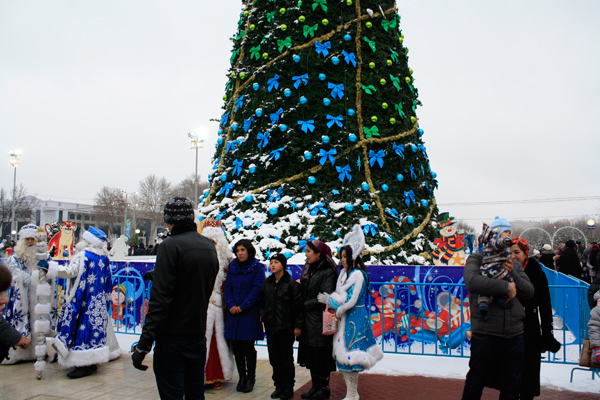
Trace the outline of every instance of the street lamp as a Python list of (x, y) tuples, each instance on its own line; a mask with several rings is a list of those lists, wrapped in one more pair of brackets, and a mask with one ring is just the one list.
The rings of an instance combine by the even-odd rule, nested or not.
[(197, 133), (189, 132), (188, 136), (191, 140), (190, 145), (193, 150), (195, 147), (196, 152), (195, 175), (194, 183), (195, 187), (194, 198), (194, 208), (196, 208), (198, 204), (198, 149), (203, 147), (204, 140), (199, 138)]
[[(125, 235), (127, 220), (127, 214), (128, 200), (128, 196), (132, 194), (135, 194), (137, 197), (138, 192), (137, 191), (129, 193), (123, 190), (120, 191), (124, 194), (125, 194), (126, 199), (125, 200), (125, 210), (124, 215), (123, 230), (123, 234)], [(135, 207), (134, 209), (134, 221), (135, 219)]]
[(8, 154), (11, 158), (9, 162), (14, 169), (14, 174), (13, 193), (12, 204), (11, 227), (11, 240), (15, 241), (16, 239), (15, 211), (16, 203), (16, 180), (17, 168), (20, 163), (20, 158), (23, 152), (19, 149), (15, 150), (11, 150)]

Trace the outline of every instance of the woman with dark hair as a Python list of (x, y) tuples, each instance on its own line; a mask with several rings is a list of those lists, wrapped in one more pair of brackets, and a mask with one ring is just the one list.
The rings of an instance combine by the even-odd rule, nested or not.
[(224, 296), (228, 312), (225, 325), (225, 338), (230, 340), (239, 376), (237, 391), (247, 393), (252, 391), (255, 383), (255, 379), (257, 359), (257, 353), (254, 346), (254, 340), (263, 340), (264, 336), (262, 324), (260, 320), (259, 295), (265, 279), (265, 266), (255, 258), (256, 251), (250, 240), (242, 239), (235, 244), (234, 251), (236, 258), (231, 261), (224, 287)]
[(365, 306), (365, 301), (369, 291), (369, 280), (361, 256), (364, 249), (364, 235), (360, 226), (355, 226), (351, 232), (344, 238), (343, 246), (340, 252), (342, 269), (338, 278), (335, 291), (327, 296), (319, 295), (319, 299), (323, 301), (336, 311), (336, 316), (339, 320), (338, 329), (334, 336), (334, 356), (338, 370), (342, 371), (347, 390), (345, 400), (359, 400), (357, 389), (359, 372), (369, 369), (383, 357), (383, 352), (376, 342), (372, 330), (369, 315)]
[(580, 280), (582, 271), (581, 263), (576, 251), (576, 243), (572, 240), (568, 240), (565, 244), (565, 249), (556, 260), (556, 264), (558, 271), (567, 275), (570, 275)]
[(511, 258), (519, 262), (522, 266), (535, 289), (534, 296), (528, 300), (522, 300), (522, 304), (525, 309), (524, 328), (524, 364), (520, 392), (520, 400), (530, 400), (540, 395), (540, 379), (541, 353), (548, 351), (556, 352), (560, 350), (561, 344), (553, 337), (553, 322), (551, 301), (547, 278), (536, 258), (529, 257), (529, 247), (527, 242), (520, 238), (515, 238), (511, 247)]
[(337, 277), (337, 267), (331, 255), (331, 249), (323, 241), (313, 240), (306, 245), (306, 263), (302, 271), (300, 281), (300, 287), (304, 305), (305, 315), (304, 322), (299, 339), (298, 358), (298, 364), (309, 369), (311, 374), (312, 386), (309, 391), (300, 395), (304, 399), (324, 400), (330, 397), (329, 377), (331, 372), (337, 369), (332, 355), (333, 351), (333, 335), (323, 335), (323, 312), (326, 306), (318, 301), (318, 294), (323, 293), (330, 293), (334, 291)]

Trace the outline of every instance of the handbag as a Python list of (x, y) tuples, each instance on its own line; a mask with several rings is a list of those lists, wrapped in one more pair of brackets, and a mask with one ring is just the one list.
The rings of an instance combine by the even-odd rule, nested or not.
[(332, 335), (336, 333), (338, 329), (338, 320), (333, 310), (329, 310), (328, 305), (329, 300), (326, 302), (326, 308), (323, 312), (323, 330), (322, 335)]
[(591, 347), (589, 338), (585, 338), (582, 345), (579, 361), (579, 366), (591, 368), (591, 361), (592, 349)]

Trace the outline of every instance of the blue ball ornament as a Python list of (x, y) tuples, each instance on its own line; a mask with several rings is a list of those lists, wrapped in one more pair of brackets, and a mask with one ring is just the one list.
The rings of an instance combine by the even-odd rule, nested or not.
[(222, 135), (223, 134), (223, 130), (221, 129), (218, 130), (218, 135)]
[(437, 177), (437, 173), (433, 172), (431, 172), (431, 176), (435, 179)]
[(211, 173), (210, 175), (209, 173), (208, 178), (209, 181), (212, 180), (213, 175)]
[(263, 114), (263, 110), (260, 108), (259, 108), (255, 110), (255, 114), (257, 117), (261, 117)]
[(300, 97), (299, 102), (300, 100), (300, 104), (305, 104), (309, 101), (308, 100), (305, 96), (301, 96), (303, 97)]
[(349, 34), (345, 34), (347, 35), (344, 35), (344, 39), (345, 41), (349, 41), (351, 40), (351, 36)]
[(414, 218), (415, 217), (410, 216), (406, 217), (406, 222), (410, 224), (413, 224), (414, 222)]
[(351, 212), (353, 211), (354, 207), (352, 204), (348, 204), (344, 207), (346, 211)]
[(324, 73), (320, 73), (318, 77), (320, 79), (318, 80), (324, 81), (326, 79), (326, 75)]
[(381, 188), (384, 192), (387, 192), (389, 190), (389, 186), (387, 184), (383, 184), (382, 183)]
[(327, 135), (323, 136), (322, 137), (322, 143), (327, 144), (331, 141), (330, 140), (329, 136), (325, 136)]
[(254, 91), (258, 91), (260, 86), (258, 83), (254, 83), (252, 86), (252, 87)]
[(293, 61), (296, 63), (299, 63), (301, 59), (302, 58), (298, 55), (294, 55), (293, 57)]
[(221, 177), (221, 181), (226, 182), (227, 180), (227, 174), (223, 174)]
[(396, 179), (401, 182), (401, 180), (402, 182), (404, 178), (402, 174), (397, 174)]
[(289, 89), (285, 89), (284, 92), (284, 96), (286, 97), (290, 97), (292, 95), (292, 91)]
[(362, 183), (361, 188), (364, 191), (368, 191), (370, 187), (368, 183)]
[(309, 178), (308, 176), (308, 183), (311, 184), (311, 185), (316, 183), (316, 178), (314, 176), (310, 176)]
[(355, 143), (357, 140), (357, 136), (354, 134), (350, 134), (348, 138), (350, 142)]
[(332, 61), (333, 65), (338, 65), (340, 61), (338, 57), (333, 57), (331, 61)]
[(280, 124), (280, 128), (279, 126), (281, 132), (285, 132), (288, 128), (286, 124), (282, 124), (281, 126)]
[(278, 209), (277, 207), (273, 207), (269, 209), (269, 214), (274, 215), (276, 215), (278, 213)]
[(323, 105), (325, 106), (329, 106), (331, 104), (331, 100), (328, 98), (324, 98), (323, 101)]
[(218, 145), (222, 145), (224, 141), (223, 138), (218, 138), (217, 141)]
[(355, 115), (355, 111), (353, 109), (349, 109), (348, 108), (347, 113), (349, 116), (353, 116)]
[(253, 174), (256, 172), (256, 166), (250, 166), (249, 168), (249, 172)]
[(418, 131), (418, 133), (420, 137), (424, 134), (424, 130), (419, 128)]
[(412, 152), (415, 153), (418, 149), (418, 147), (416, 145), (412, 144), (411, 147)]
[(249, 195), (245, 197), (245, 201), (249, 203), (253, 201), (253, 196)]
[(312, 158), (312, 154), (309, 152), (305, 152), (304, 154), (304, 158), (307, 160), (311, 160)]
[(234, 122), (231, 126), (231, 128), (234, 132), (237, 131), (239, 125), (238, 124)]
[(428, 203), (429, 204), (427, 200), (423, 200), (422, 199), (421, 204), (423, 207), (428, 207)]

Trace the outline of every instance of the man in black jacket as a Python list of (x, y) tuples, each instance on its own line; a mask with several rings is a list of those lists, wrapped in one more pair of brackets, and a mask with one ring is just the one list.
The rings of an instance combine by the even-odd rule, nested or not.
[(219, 266), (215, 246), (211, 240), (197, 233), (193, 207), (190, 201), (184, 198), (175, 197), (166, 204), (164, 211), (164, 220), (171, 233), (169, 238), (163, 241), (158, 252), (148, 312), (139, 342), (135, 348), (132, 356), (133, 366), (143, 371), (148, 368), (141, 363), (154, 344), (154, 371), (158, 389), (161, 399), (198, 399), (204, 399), (204, 372), (206, 353), (206, 342), (205, 338), (207, 307)]

